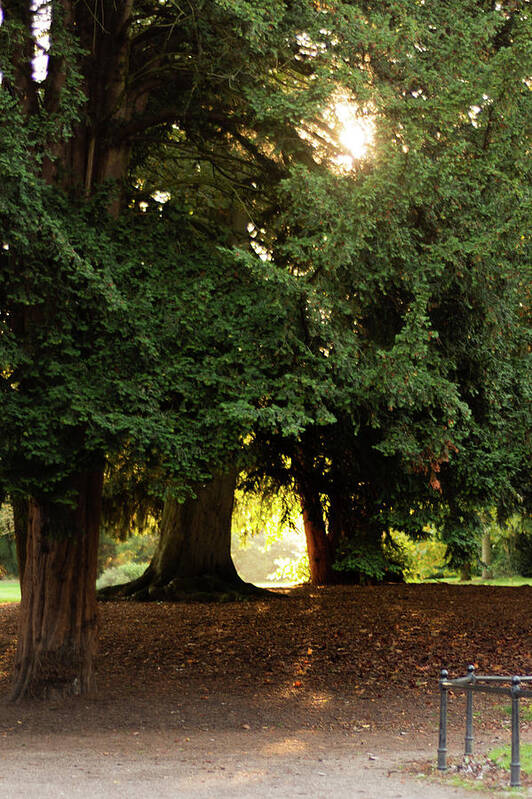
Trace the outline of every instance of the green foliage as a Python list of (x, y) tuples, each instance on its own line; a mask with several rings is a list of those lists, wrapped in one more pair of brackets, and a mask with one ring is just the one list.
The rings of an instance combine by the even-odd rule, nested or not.
[[(61, 491), (69, 476), (84, 463), (88, 465), (102, 459), (103, 454), (127, 446), (129, 458), (143, 462), (154, 461), (153, 453), (182, 480), (198, 479), (239, 445), (240, 438), (252, 423), (297, 426), (298, 409), (271, 403), (261, 410), (258, 402), (276, 387), (271, 364), (283, 330), (282, 320), (291, 304), (285, 286), (279, 286), (272, 302), (270, 292), (273, 288), (258, 271), (240, 267), (232, 253), (199, 240), (183, 215), (168, 207), (162, 220), (158, 215), (135, 216), (94, 229), (86, 212), (72, 216), (68, 208), (56, 205), (61, 226), (68, 229), (69, 255), (67, 263), (60, 252), (46, 260), (42, 269), (33, 273), (42, 293), (54, 302), (54, 315), (32, 343), (31, 359), (27, 342), (5, 361), (3, 388), (6, 434), (3, 439), (2, 475), (5, 488), (26, 492)], [(22, 283), (11, 248), (4, 256), (4, 299)], [(12, 332), (5, 328), (5, 337), (14, 343)], [(260, 340), (259, 358), (254, 336)], [(76, 318), (69, 311), (76, 304)]]
[[(479, 535), (478, 508), (495, 502), (505, 515), (518, 505), (526, 488), (529, 439), (530, 370), (527, 285), (530, 267), (526, 232), (529, 210), (526, 120), (531, 111), (529, 18), (518, 7), (489, 10), (480, 4), (385, 4), (375, 9), (350, 7), (341, 18), (341, 73), (349, 75), (361, 113), (375, 117), (376, 138), (370, 154), (349, 173), (334, 167), (333, 151), (322, 142), (316, 148), (329, 170), (309, 169), (306, 163), (297, 164), (280, 186), (280, 212), (263, 237), (275, 263), (286, 265), (301, 280), (303, 298), (294, 324), (309, 353), (295, 364), (300, 381), (317, 379), (319, 387), (305, 399), (308, 415), (322, 427), (309, 426), (297, 441), (271, 437), (259, 443), (267, 469), (281, 483), (312, 483), (315, 492), (327, 498), (330, 529), (341, 503), (344, 529), (352, 541), (352, 554), (341, 555), (343, 565), (381, 576), (385, 569), (379, 543), (383, 533), (393, 527), (419, 539), (427, 522), (436, 524), (447, 544), (452, 568), (478, 561)], [(373, 543), (359, 538), (358, 518), (374, 531)], [(293, 466), (301, 450), (305, 460), (304, 476)], [(461, 30), (449, 21), (458, 13)]]
[(481, 527), (477, 515), (473, 512), (467, 516), (452, 517), (452, 526), (448, 520), (445, 530), (445, 542), (447, 546), (447, 565), (454, 570), (466, 570), (473, 569), (474, 573), (479, 572), (481, 551)]
[(430, 536), (423, 540), (414, 542), (405, 534), (394, 531), (392, 535), (394, 540), (400, 544), (406, 554), (406, 565), (405, 576), (408, 581), (419, 582), (434, 579), (441, 579), (447, 577), (454, 576), (454, 572), (446, 565), (447, 546), (437, 538), (434, 531), (430, 531)]
[(139, 562), (127, 562), (117, 566), (113, 566), (105, 570), (98, 579), (96, 584), (97, 590), (110, 586), (123, 584), (138, 578), (142, 575), (148, 566), (148, 562), (143, 563)]
[(341, 543), (336, 552), (336, 557), (333, 566), (335, 571), (349, 575), (361, 584), (388, 581), (402, 581), (411, 564), (408, 552), (405, 547), (391, 538), (384, 537), (381, 541), (367, 540), (363, 545), (355, 538)]
[(0, 579), (8, 575), (13, 576), (18, 576), (18, 564), (15, 539), (14, 530), (13, 516), (11, 508), (7, 503), (0, 506)]
[(142, 564), (144, 568), (151, 559), (157, 545), (158, 535), (156, 530), (143, 533), (134, 533), (125, 540), (119, 540), (104, 531), (100, 536), (98, 559), (98, 575), (110, 570), (133, 564)]
[(296, 559), (290, 558), (281, 558), (276, 560), (276, 567), (275, 571), (268, 575), (268, 580), (273, 582), (297, 584), (302, 583), (307, 583), (310, 578), (310, 572), (309, 568), (308, 555), (304, 553)]
[(515, 557), (516, 570), (518, 574), (527, 577), (532, 577), (532, 536), (529, 531), (528, 533), (518, 533), (515, 540), (516, 558)]
[[(103, 111), (101, 85), (111, 85), (98, 49), (112, 39), (110, 6), (107, 20), (87, 24), (85, 4), (75, 5), (76, 23), (71, 29), (55, 1), (52, 46), (65, 75), (57, 100), (28, 110), (15, 56), (29, 37), (16, 13), (0, 26), (3, 82), (0, 86), (0, 389), (0, 488), (13, 493), (69, 499), (70, 478), (81, 470), (127, 462), (130, 474), (118, 491), (145, 489), (150, 507), (240, 457), (279, 483), (298, 489), (295, 463), (303, 451), (307, 478), (325, 502), (330, 528), (341, 517), (343, 534), (352, 540), (339, 562), (374, 576), (386, 573), (381, 537), (395, 528), (418, 540), (430, 519), (442, 533), (454, 565), (471, 562), (478, 547), (476, 510), (496, 504), (502, 519), (530, 500), (528, 464), (530, 388), (528, 222), (530, 213), (527, 123), (530, 117), (530, 21), (521, 4), (445, 3), (316, 4), (307, 2), (209, 0), (179, 8), (172, 3), (136, 4), (128, 60), (131, 67), (116, 107)], [(124, 168), (116, 184), (88, 180), (89, 151), (83, 153), (81, 174), (67, 176), (69, 140), (89, 141), (103, 127), (123, 146)], [(339, 125), (330, 108), (335, 99), (353, 102), (359, 113), (373, 120), (376, 137), (367, 157), (342, 168)], [(97, 138), (99, 164), (116, 155), (104, 136)], [(59, 165), (53, 182), (42, 178), (46, 153)], [(356, 519), (372, 530), (373, 541), (360, 540)], [(132, 502), (120, 524), (147, 510)], [(113, 215), (119, 184), (124, 196), (119, 214)]]
[(296, 498), (288, 491), (276, 492), (271, 484), (264, 480), (257, 485), (244, 474), (240, 481), (241, 488), (236, 491), (232, 522), (232, 559), (240, 575), (247, 581), (255, 583), (276, 582), (306, 582), (308, 578), (308, 560), (301, 514)]
[(491, 543), (492, 559), (491, 570), (494, 577), (513, 575), (517, 574), (526, 577), (532, 576), (532, 527), (529, 519), (517, 514), (502, 524), (497, 524), (494, 518), (489, 526)]
[[(122, 456), (155, 472), (152, 494), (164, 494), (170, 474), (178, 488), (204, 477), (237, 452), (251, 425), (298, 433), (310, 419), (298, 396), (310, 390), (306, 383), (286, 394), (286, 371), (293, 357), (286, 335), (298, 290), (282, 273), (263, 268), (259, 257), (236, 251), (230, 204), (239, 197), (239, 182), (245, 199), (257, 194), (252, 175), (261, 187), (284, 171), (278, 155), (267, 157), (277, 133), (285, 131), (287, 158), (306, 146), (293, 143), (293, 125), (325, 95), (324, 83), (309, 81), (292, 54), (300, 24), (318, 36), (325, 19), (310, 4), (270, 2), (260, 10), (248, 3), (208, 2), (199, 15), (178, 12), (170, 3), (143, 9), (134, 22), (142, 46), (132, 39), (131, 68), (138, 66), (142, 85), (144, 66), (168, 48), (166, 66), (152, 84), (146, 118), (133, 123), (153, 133), (153, 146), (134, 143), (131, 172), (122, 174), (127, 201), (117, 219), (106, 212), (116, 205), (116, 186), (96, 182), (87, 185), (83, 201), (78, 188), (90, 175), (65, 175), (70, 162), (69, 136), (84, 142), (98, 126), (100, 87), (94, 83), (91, 65), (98, 56), (99, 29), (85, 41), (85, 9), (76, 6), (75, 28), (61, 16), (59, 3), (52, 3), (52, 51), (65, 75), (56, 103), (47, 95), (38, 112), (24, 105), (15, 58), (29, 33), (10, 7), (0, 33), (5, 38), (18, 31), (3, 54), (0, 111), (5, 122), (0, 129), (0, 181), (4, 188), (0, 206), (1, 280), (0, 356), (3, 415), (0, 457), (0, 482), (6, 491), (68, 500), (71, 477), (83, 469), (100, 468), (105, 458)], [(164, 205), (141, 192), (154, 177), (149, 168), (169, 156), (176, 139), (183, 145), (177, 161), (213, 167), (221, 179), (213, 185), (212, 207), (203, 209), (167, 178), (161, 187), (172, 198)], [(276, 81), (282, 52), (291, 63), (290, 89)], [(42, 179), (45, 152), (59, 166), (52, 182)], [(115, 157), (104, 149), (85, 158)], [(186, 75), (181, 93), (179, 87), (184, 62)], [(106, 18), (105, 33), (112, 37), (111, 24)], [(197, 114), (189, 114), (192, 93)], [(187, 165), (177, 178), (186, 183)], [(42, 131), (42, 141), (35, 143), (35, 130)], [(77, 87), (83, 84), (90, 96), (84, 97)], [(75, 46), (76, 35), (88, 53)], [(131, 116), (129, 108), (115, 122)], [(163, 107), (166, 125), (158, 120)]]
[(259, 534), (263, 536), (265, 546), (269, 547), (280, 539), (287, 529), (295, 530), (297, 524), (301, 525), (301, 513), (295, 497), (289, 492), (274, 492), (267, 482), (263, 482), (253, 490), (244, 477), (241, 483), (243, 487), (238, 489), (235, 493), (235, 501), (232, 519), (233, 536), (238, 540), (239, 547), (244, 548), (249, 544), (251, 539)]

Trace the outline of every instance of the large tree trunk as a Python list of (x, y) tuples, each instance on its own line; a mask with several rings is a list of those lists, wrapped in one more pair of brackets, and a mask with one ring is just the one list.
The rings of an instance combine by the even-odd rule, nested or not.
[(309, 436), (307, 436), (307, 449), (303, 444), (294, 452), (293, 464), (296, 487), (301, 506), (306, 539), (311, 583), (316, 586), (330, 585), (333, 581), (332, 560), (331, 547), (326, 528), (321, 498), (312, 456), (312, 443), (308, 443)]
[(331, 584), (333, 575), (331, 564), (331, 553), (323, 516), (323, 510), (318, 492), (308, 485), (300, 486), (300, 497), (307, 547), (311, 583), (316, 586), (322, 586)]
[(175, 499), (168, 499), (165, 504), (160, 529), (160, 536), (157, 549), (147, 570), (140, 578), (125, 585), (111, 587), (98, 592), (101, 599), (128, 598), (144, 601), (149, 600), (176, 601), (186, 599), (233, 599), (249, 593), (258, 593), (259, 589), (241, 580), (237, 573), (231, 557), (231, 524), (236, 476), (232, 473), (217, 476), (206, 485), (196, 488), (196, 497), (180, 502)]
[(26, 556), (12, 697), (15, 701), (25, 696), (46, 697), (53, 695), (86, 694), (94, 690), (93, 657), (96, 645), (97, 609), (95, 587), (102, 486), (102, 472), (91, 472), (80, 475), (73, 485), (77, 492), (77, 500), (74, 507), (30, 499), (29, 505)]

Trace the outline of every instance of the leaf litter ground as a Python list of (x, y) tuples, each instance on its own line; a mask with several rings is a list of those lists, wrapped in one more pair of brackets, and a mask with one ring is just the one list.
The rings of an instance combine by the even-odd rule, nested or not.
[[(298, 588), (249, 602), (220, 604), (110, 603), (100, 605), (100, 641), (98, 659), (98, 695), (90, 700), (77, 698), (50, 703), (25, 702), (15, 707), (7, 702), (9, 679), (15, 648), (18, 605), (0, 605), (0, 738), (6, 745), (41, 746), (59, 731), (73, 740), (100, 741), (103, 748), (115, 740), (132, 741), (133, 748), (153, 736), (184, 750), (199, 737), (233, 746), (235, 737), (258, 741), (273, 734), (285, 740), (313, 740), (318, 747), (347, 746), (370, 762), (396, 755), (410, 758), (407, 772), (433, 775), (438, 719), (438, 678), (441, 667), (449, 668), (451, 676), (460, 676), (472, 662), (480, 673), (507, 674), (532, 674), (531, 587), (513, 588), (410, 584), (375, 587)], [(462, 745), (464, 706), (463, 695), (450, 696), (449, 751), (457, 756), (456, 771), (463, 782), (482, 784), (492, 791), (507, 785), (507, 773), (485, 763), (484, 752), (509, 740), (509, 717), (499, 697), (475, 697), (475, 721), (478, 758), (465, 766), (459, 757)], [(531, 741), (531, 724), (522, 723), (522, 740)]]

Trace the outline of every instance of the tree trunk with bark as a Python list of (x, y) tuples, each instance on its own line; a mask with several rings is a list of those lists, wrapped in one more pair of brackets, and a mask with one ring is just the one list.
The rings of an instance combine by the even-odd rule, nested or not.
[(96, 646), (97, 622), (97, 608), (95, 588), (102, 487), (102, 472), (83, 473), (74, 483), (77, 496), (74, 507), (33, 499), (29, 501), (26, 554), (12, 698), (18, 700), (27, 696), (42, 698), (59, 695), (92, 693), (94, 689), (93, 658)]
[(296, 489), (301, 505), (309, 564), (310, 582), (316, 586), (330, 585), (333, 581), (333, 572), (332, 568), (333, 554), (331, 543), (326, 526), (318, 482), (312, 454), (313, 450), (311, 437), (307, 435), (307, 441), (296, 449), (293, 459), (293, 466)]
[(323, 586), (331, 584), (333, 580), (331, 549), (325, 526), (321, 501), (318, 493), (308, 485), (300, 488), (300, 497), (307, 547), (311, 583), (316, 586)]
[[(45, 182), (81, 202), (89, 199), (102, 184), (114, 183), (116, 190), (108, 205), (108, 214), (117, 217), (123, 199), (123, 182), (128, 172), (131, 142), (124, 137), (118, 138), (108, 134), (128, 121), (134, 110), (142, 110), (143, 102), (134, 104), (127, 91), (131, 37), (132, 0), (117, 4), (106, 0), (93, 9), (86, 4), (65, 0), (49, 3), (51, 46), (46, 74), (41, 83), (33, 79), (31, 60), (34, 54), (35, 4), (6, 0), (1, 4), (5, 20), (15, 21), (24, 35), (25, 45), (17, 50), (12, 78), (8, 87), (19, 99), (21, 108), (28, 119), (40, 109), (52, 119), (60, 113), (63, 94), (72, 65), (62, 46), (53, 47), (68, 31), (84, 49), (78, 64), (85, 101), (70, 137), (62, 138), (55, 126), (41, 163), (41, 177)], [(73, 508), (34, 496), (29, 498), (26, 542), (22, 530), (18, 530), (17, 541), (22, 593), (18, 643), (12, 696), (16, 700), (29, 696), (92, 692), (94, 685), (93, 656), (96, 644), (96, 596), (95, 587), (101, 500), (102, 473), (77, 473), (68, 481), (78, 497)], [(25, 347), (29, 350), (54, 302), (53, 295), (40, 305), (23, 307), (13, 318)], [(71, 463), (65, 460), (65, 474), (71, 470)], [(84, 436), (82, 428), (74, 434)]]
[(481, 559), (482, 567), (482, 579), (489, 579), (492, 575), (491, 562), (492, 564), (491, 532), (489, 515), (487, 513), (483, 513), (480, 517), (482, 525)]
[(207, 484), (196, 488), (196, 497), (180, 502), (175, 499), (168, 499), (165, 503), (160, 528), (160, 537), (156, 551), (148, 568), (140, 578), (124, 585), (110, 587), (98, 592), (101, 599), (128, 598), (141, 601), (156, 600), (174, 601), (196, 599), (234, 599), (248, 594), (263, 593), (260, 589), (242, 580), (238, 575), (231, 557), (231, 525), (236, 477), (233, 473), (217, 476)]

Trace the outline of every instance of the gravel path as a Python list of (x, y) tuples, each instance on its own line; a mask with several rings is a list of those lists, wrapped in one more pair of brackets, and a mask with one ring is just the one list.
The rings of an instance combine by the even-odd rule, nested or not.
[[(404, 771), (405, 763), (430, 755), (426, 749), (389, 751), (373, 740), (360, 747), (347, 736), (300, 731), (265, 730), (261, 732), (239, 731), (213, 735), (199, 731), (171, 740), (163, 733), (123, 732), (92, 737), (71, 737), (60, 733), (42, 738), (21, 734), (4, 741), (0, 755), (0, 792), (9, 799), (56, 799), (60, 797), (91, 799), (96, 796), (108, 799), (145, 799), (146, 795), (167, 799), (269, 799), (273, 797), (305, 797), (309, 799), (456, 799), (471, 799), (471, 790), (414, 776)], [(502, 795), (483, 791), (484, 798)]]

